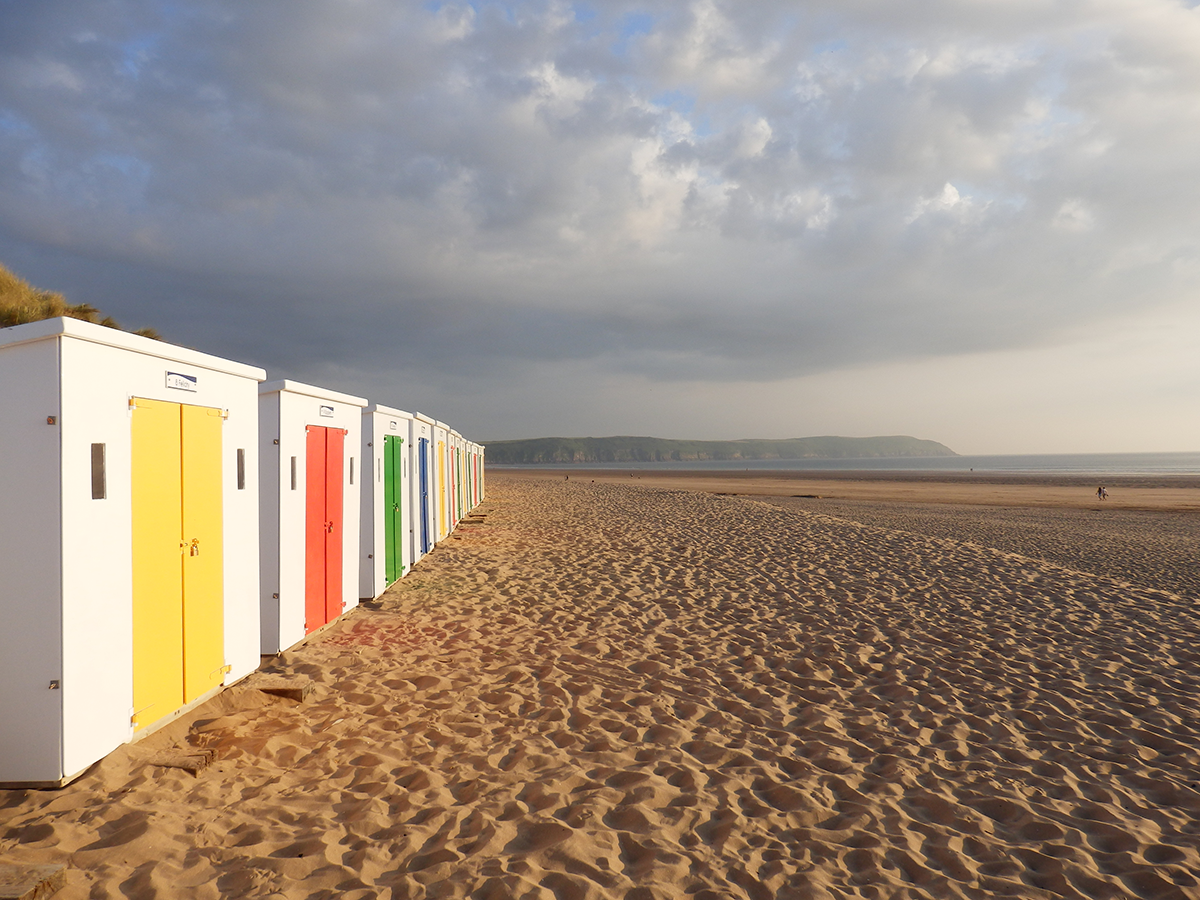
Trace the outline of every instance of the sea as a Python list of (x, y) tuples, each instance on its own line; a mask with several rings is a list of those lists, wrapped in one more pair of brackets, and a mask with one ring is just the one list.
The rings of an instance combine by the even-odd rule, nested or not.
[[(717, 460), (657, 462), (581, 463), (576, 466), (582, 469), (610, 469), (644, 471), (824, 471), (967, 472), (1017, 474), (1071, 474), (1105, 476), (1148, 475), (1200, 475), (1200, 452), (1170, 453), (1115, 453), (992, 455), (896, 458), (767, 460)], [(488, 465), (494, 469), (575, 468), (572, 464), (521, 465)]]

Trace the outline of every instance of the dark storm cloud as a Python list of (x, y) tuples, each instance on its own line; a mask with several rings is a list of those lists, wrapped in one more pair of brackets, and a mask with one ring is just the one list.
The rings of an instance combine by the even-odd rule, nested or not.
[(461, 352), (498, 378), (514, 367), (581, 359), (668, 379), (776, 379), (862, 363), (1034, 345), (1079, 324), (1179, 300), (1196, 288), (1199, 183), (1196, 147), (1200, 28), (1196, 11), (1168, 0), (1086, 3), (703, 2), (417, 4), (378, 0), (0, 2), (0, 257), (31, 279), (193, 344), (278, 366), (412, 367), (435, 377)]

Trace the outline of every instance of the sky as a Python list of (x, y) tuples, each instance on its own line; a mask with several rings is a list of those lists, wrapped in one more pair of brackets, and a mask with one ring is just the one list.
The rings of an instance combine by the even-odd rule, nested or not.
[(421, 3), (385, 0), (0, 0), (0, 261), (34, 284), (96, 306), (128, 327), (154, 327), (171, 341), (447, 422), (471, 440), (623, 434), (699, 439), (908, 434), (970, 453), (1200, 451), (1200, 9), (1183, 0), (818, 0)]

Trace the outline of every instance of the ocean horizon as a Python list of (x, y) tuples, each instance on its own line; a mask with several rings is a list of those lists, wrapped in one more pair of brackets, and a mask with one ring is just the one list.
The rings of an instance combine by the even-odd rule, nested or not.
[(982, 473), (1013, 474), (1071, 474), (1108, 476), (1155, 475), (1200, 475), (1200, 452), (1174, 452), (1170, 453), (1120, 453), (965, 455), (946, 457), (910, 457), (814, 459), (708, 460), (637, 462), (510, 464), (486, 464), (491, 469), (546, 469), (565, 468), (664, 471), (676, 470), (699, 471), (855, 471), (938, 472), (957, 473), (973, 471)]

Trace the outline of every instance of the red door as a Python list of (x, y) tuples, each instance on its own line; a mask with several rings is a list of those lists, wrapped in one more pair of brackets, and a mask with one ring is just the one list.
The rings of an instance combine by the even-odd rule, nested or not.
[(317, 426), (307, 426), (306, 483), (306, 549), (305, 632), (309, 634), (342, 614), (343, 478), (344, 430)]

